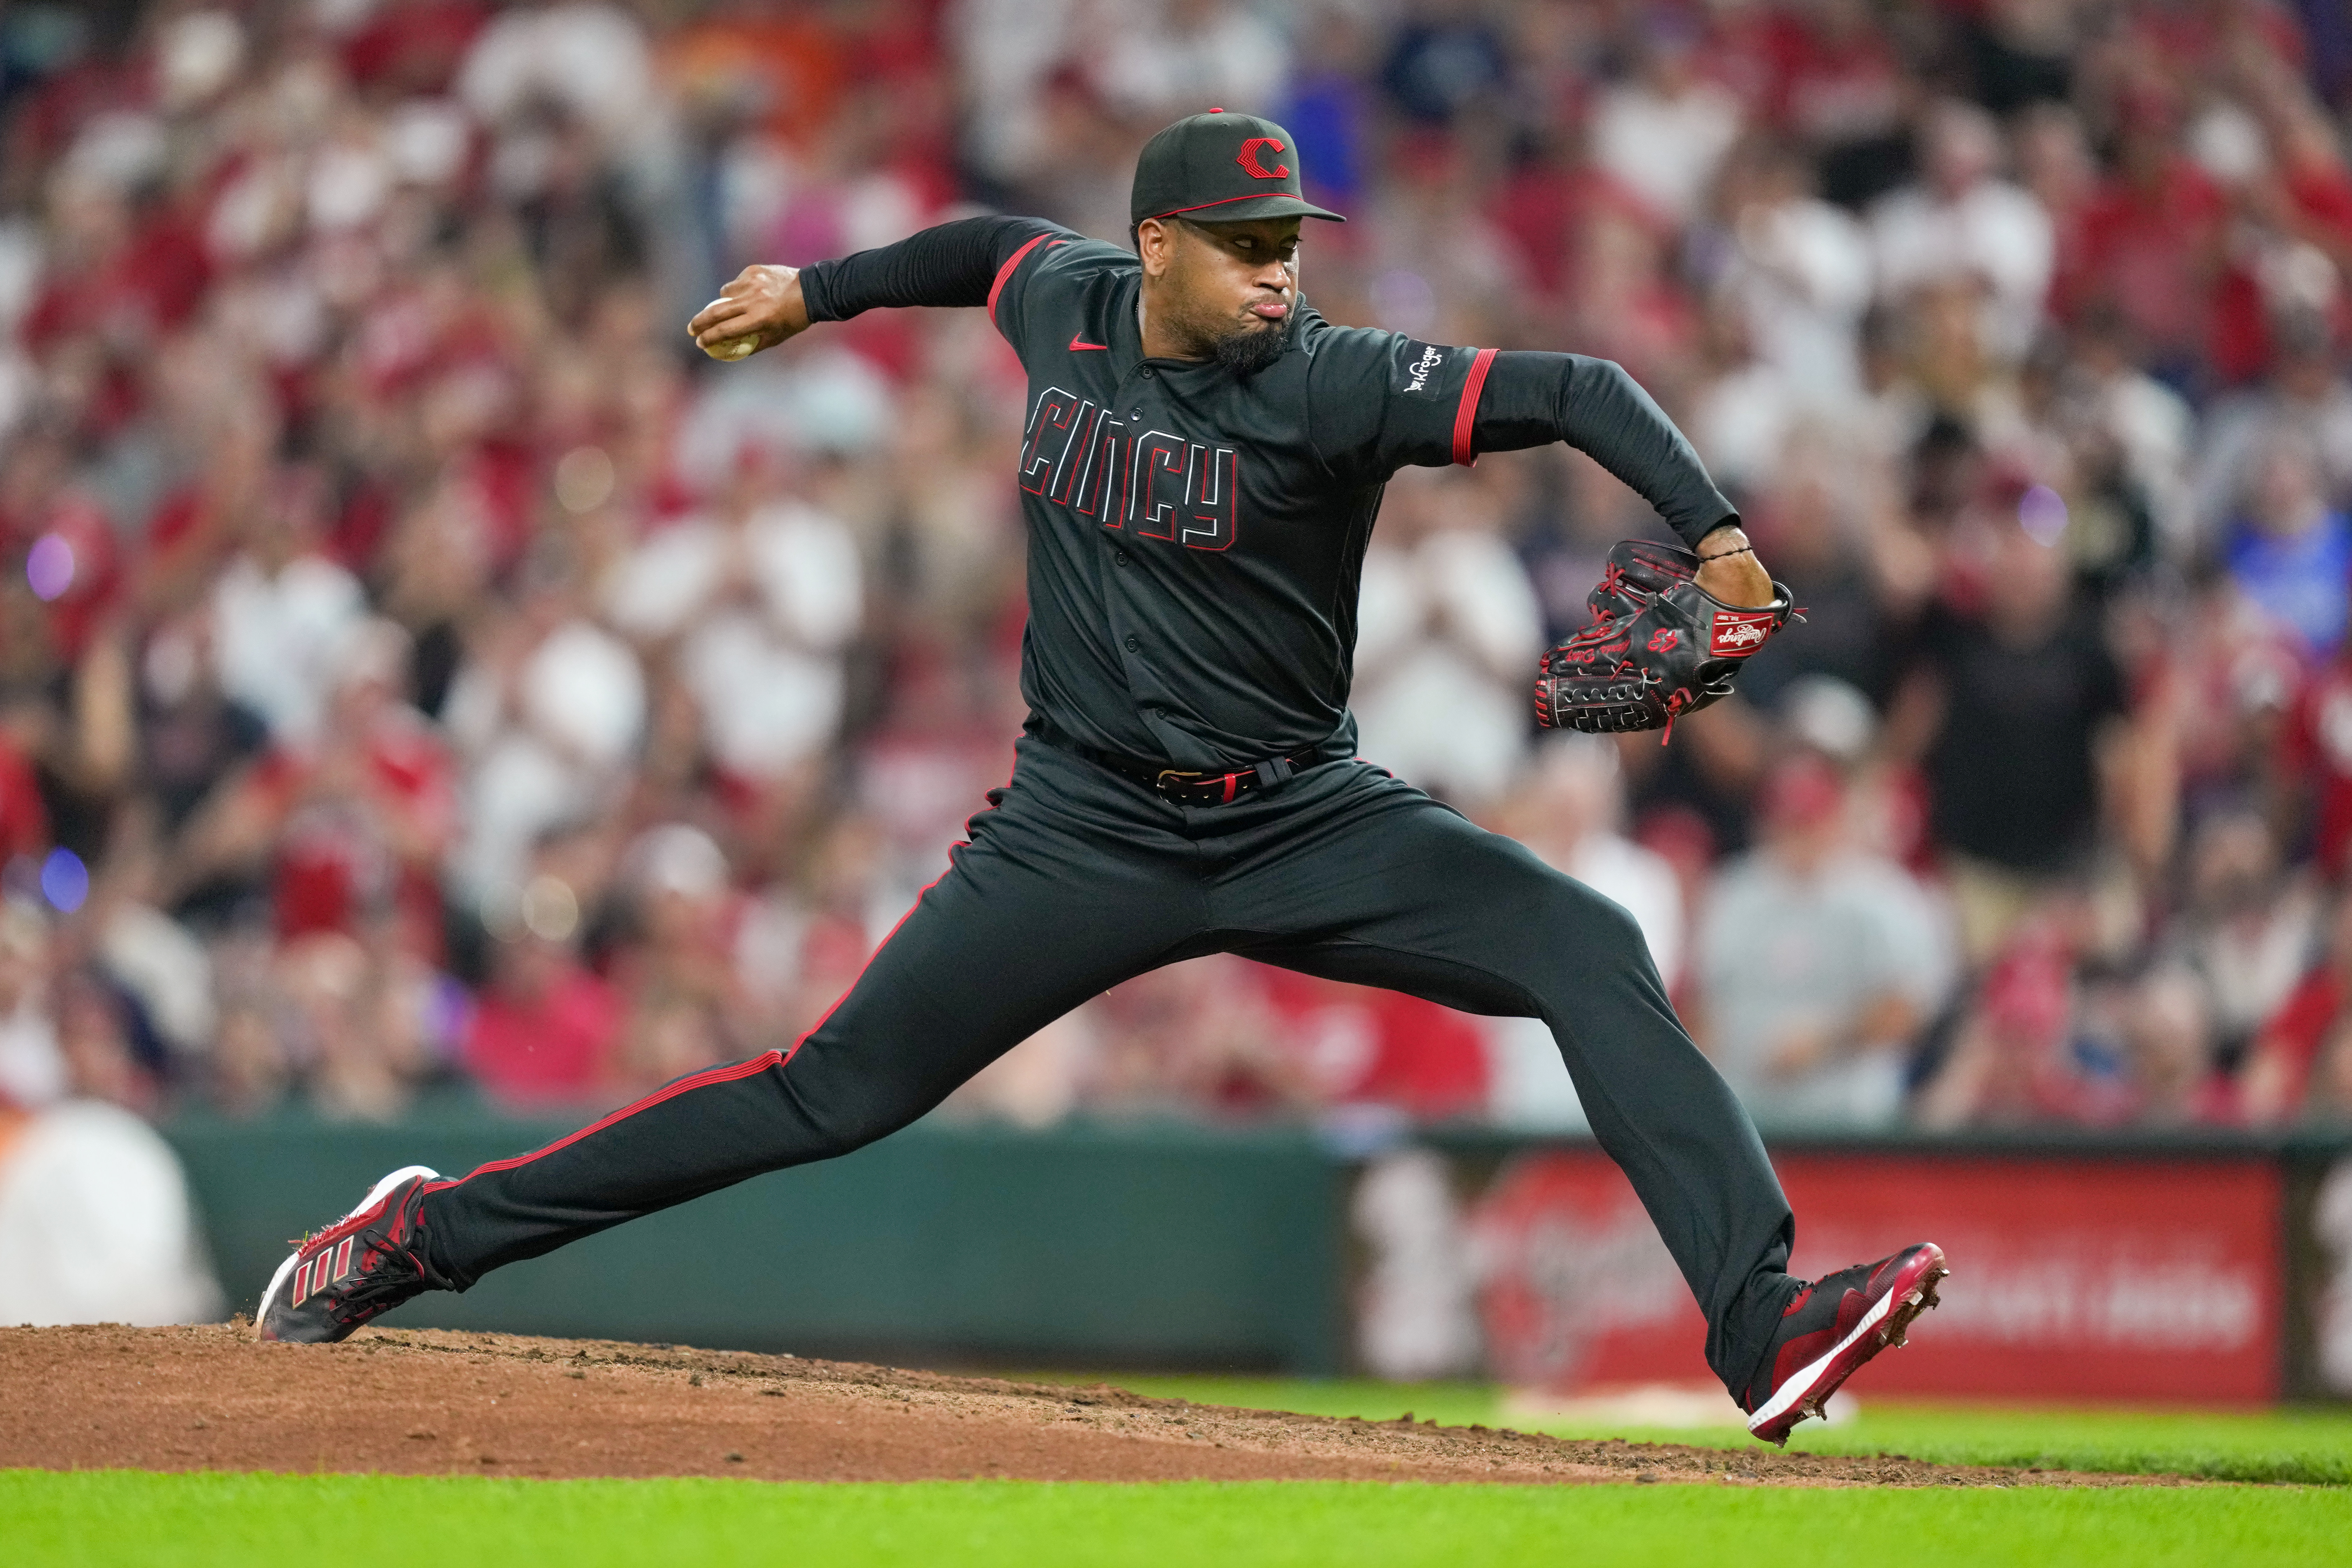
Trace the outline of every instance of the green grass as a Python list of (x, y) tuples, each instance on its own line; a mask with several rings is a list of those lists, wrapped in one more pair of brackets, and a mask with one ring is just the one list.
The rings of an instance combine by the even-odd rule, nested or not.
[[(2239, 1413), (2055, 1408), (2042, 1410), (1948, 1405), (1881, 1404), (1864, 1400), (1855, 1417), (1832, 1426), (1811, 1421), (1797, 1427), (1790, 1447), (1825, 1453), (1895, 1453), (1934, 1462), (2184, 1475), (2238, 1481), (2352, 1485), (2352, 1410), (2315, 1409)], [(1144, 1394), (1223, 1405), (1389, 1420), (1406, 1412), (1449, 1425), (1507, 1426), (1568, 1436), (1603, 1436), (1736, 1448), (1752, 1445), (1738, 1427), (1640, 1428), (1507, 1414), (1498, 1390), (1470, 1384), (1403, 1385), (1347, 1380), (1308, 1381), (1254, 1377), (1113, 1376), (1104, 1379)], [(1095, 1381), (1055, 1373), (1055, 1381)]]
[(536, 1482), (477, 1479), (0, 1471), (0, 1554), (15, 1568), (87, 1564), (115, 1568), (248, 1568), (255, 1563), (344, 1563), (397, 1559), (522, 1568), (665, 1563), (896, 1565), (1271, 1568), (1275, 1565), (1537, 1564), (1756, 1563), (1805, 1553), (1832, 1540), (1839, 1561), (2079, 1566), (2092, 1552), (2145, 1568), (2174, 1564), (2299, 1564), (2336, 1561), (2352, 1525), (2352, 1490), (2247, 1489), (1786, 1490), (1723, 1486), (1528, 1488), (1328, 1483), (1191, 1483), (1145, 1486), (971, 1482), (834, 1486), (717, 1480)]

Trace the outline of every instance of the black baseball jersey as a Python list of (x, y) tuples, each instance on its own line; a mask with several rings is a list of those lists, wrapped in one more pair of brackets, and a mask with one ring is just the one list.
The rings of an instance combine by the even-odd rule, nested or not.
[(1616, 366), (1572, 356), (1441, 346), (1390, 331), (1334, 326), (1300, 300), (1292, 311), (1287, 351), (1258, 373), (1242, 377), (1214, 363), (1144, 358), (1137, 313), (1141, 265), (1131, 252), (1030, 219), (970, 219), (802, 274), (813, 319), (838, 320), (877, 304), (984, 304), (1029, 373), (1028, 404), (1017, 471), (1029, 542), (1023, 686), (1034, 728), (1069, 742), (1195, 769), (1228, 769), (1282, 753), (1349, 754), (1355, 730), (1348, 707), (1360, 564), (1386, 479), (1402, 466), (1471, 462), (1476, 452), (1570, 438), (1643, 492), (1691, 542), (1735, 516), (1673, 426)]

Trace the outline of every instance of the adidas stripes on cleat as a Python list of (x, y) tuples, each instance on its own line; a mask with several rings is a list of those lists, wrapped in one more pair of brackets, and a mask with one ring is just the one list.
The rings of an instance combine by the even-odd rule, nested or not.
[(436, 1172), (421, 1165), (396, 1169), (375, 1184), (355, 1209), (324, 1230), (301, 1241), (274, 1274), (256, 1312), (256, 1337), (265, 1341), (312, 1343), (341, 1341), (365, 1322), (426, 1289), (450, 1288), (432, 1268), (423, 1247), (422, 1200), (426, 1184), (439, 1179)]

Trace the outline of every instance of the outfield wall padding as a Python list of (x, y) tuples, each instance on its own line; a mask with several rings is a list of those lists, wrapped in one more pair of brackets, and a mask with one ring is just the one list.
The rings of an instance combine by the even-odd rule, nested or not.
[[(1049, 1133), (928, 1122), (839, 1161), (770, 1174), (489, 1276), (464, 1296), (429, 1295), (402, 1310), (405, 1325), (638, 1340), (871, 1359), (1005, 1364), (1242, 1366), (1336, 1373), (1344, 1362), (1340, 1207), (1349, 1168), (1298, 1132), (1214, 1130), (1180, 1124), (1058, 1129)], [(416, 1162), (452, 1174), (563, 1135), (575, 1121), (520, 1121), (469, 1110), (394, 1126), (332, 1124), (293, 1115), (247, 1124), (186, 1119), (165, 1129), (183, 1160), (232, 1310), (250, 1311), (289, 1239), (335, 1216), (388, 1169)]]
[[(933, 1119), (845, 1159), (762, 1177), (493, 1275), (463, 1297), (430, 1295), (401, 1312), (409, 1325), (677, 1342), (928, 1364), (1204, 1368), (1319, 1374), (1370, 1371), (1370, 1313), (1444, 1309), (1430, 1272), (1453, 1268), (1476, 1359), (1457, 1370), (1563, 1387), (1700, 1377), (1695, 1311), (1622, 1180), (1589, 1142), (1464, 1130), (1209, 1126), (1177, 1121), (1071, 1123), (1043, 1131)], [(1944, 1350), (1923, 1348), (1881, 1378), (1913, 1393), (1998, 1395), (2065, 1381), (2067, 1396), (2240, 1401), (2352, 1395), (2352, 1142), (2337, 1139), (1977, 1137), (1901, 1142), (1790, 1135), (1768, 1140), (1800, 1211), (1799, 1268), (1834, 1267), (1825, 1249), (1890, 1248), (1931, 1218), (1956, 1253)], [(240, 1123), (192, 1116), (170, 1124), (233, 1309), (248, 1311), (290, 1237), (335, 1215), (388, 1168), (419, 1162), (453, 1174), (562, 1136), (583, 1118), (514, 1119), (464, 1101), (388, 1126), (331, 1123), (299, 1113)], [(1369, 1175), (1403, 1161), (1406, 1185), (1367, 1202)]]

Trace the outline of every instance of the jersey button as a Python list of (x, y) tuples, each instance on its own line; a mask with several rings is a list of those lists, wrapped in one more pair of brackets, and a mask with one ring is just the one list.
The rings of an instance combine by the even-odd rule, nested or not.
[(1139, 373), (1142, 378), (1149, 379), (1153, 378), (1157, 373), (1153, 368), (1147, 366), (1141, 369)]
[(1130, 653), (1139, 653), (1140, 646), (1139, 640), (1137, 637), (1130, 635), (1125, 638), (1125, 647)]
[(1129, 558), (1124, 551), (1115, 552), (1115, 563), (1118, 566), (1124, 567), (1129, 563)]

